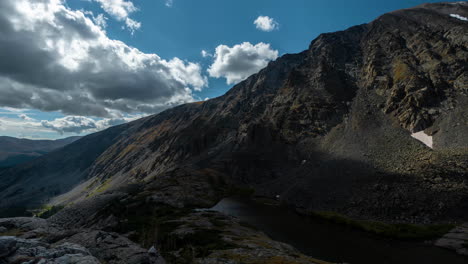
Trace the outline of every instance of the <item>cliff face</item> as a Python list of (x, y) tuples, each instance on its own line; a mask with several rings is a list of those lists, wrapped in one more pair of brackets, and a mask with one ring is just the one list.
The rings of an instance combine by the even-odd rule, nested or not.
[[(183, 105), (131, 124), (93, 163), (86, 175), (87, 180), (70, 192), (55, 199), (55, 204), (84, 200), (101, 192), (115, 190), (130, 183), (145, 183), (142, 191), (152, 197), (177, 205), (211, 203), (224, 194), (225, 187), (231, 184), (249, 186), (259, 194), (273, 197), (279, 194), (283, 202), (308, 210), (334, 210), (355, 217), (390, 221), (427, 222), (468, 218), (468, 52), (468, 22), (454, 16), (468, 17), (468, 4), (460, 2), (424, 5), (383, 15), (369, 24), (357, 26), (341, 32), (322, 34), (302, 53), (283, 56), (258, 73), (234, 87), (226, 95), (207, 101)], [(433, 150), (413, 138), (412, 133), (422, 131), (433, 138)]]

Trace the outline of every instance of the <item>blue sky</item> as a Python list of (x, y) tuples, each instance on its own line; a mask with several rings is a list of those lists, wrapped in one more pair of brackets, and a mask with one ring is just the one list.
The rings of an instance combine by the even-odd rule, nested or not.
[[(104, 17), (107, 24), (100, 27), (107, 39), (122, 41), (122, 47), (132, 47), (138, 49), (140, 59), (149, 54), (156, 54), (162, 60), (151, 58), (153, 64), (160, 64), (168, 70), (182, 69), (182, 73), (178, 72), (168, 77), (152, 77), (141, 82), (128, 82), (141, 88), (139, 97), (132, 97), (134, 86), (121, 84), (114, 80), (128, 73), (134, 79), (140, 79), (139, 75), (131, 70), (127, 62), (121, 71), (113, 71), (112, 66), (99, 61), (104, 56), (86, 55), (100, 64), (110, 68), (102, 73), (110, 77), (101, 83), (93, 78), (93, 83), (79, 81), (63, 89), (72, 104), (78, 100), (84, 100), (81, 105), (103, 104), (101, 109), (87, 111), (86, 107), (72, 107), (59, 103), (50, 102), (59, 95), (50, 95), (61, 86), (46, 80), (35, 83), (36, 79), (29, 81), (14, 79), (17, 74), (0, 75), (5, 78), (6, 85), (0, 79), (0, 92), (13, 82), (10, 95), (22, 87), (25, 97), (40, 97), (41, 103), (34, 101), (16, 102), (0, 101), (0, 135), (34, 138), (58, 138), (92, 132), (146, 115), (180, 103), (220, 96), (236, 83), (257, 70), (271, 60), (286, 53), (297, 53), (307, 48), (311, 41), (321, 33), (343, 30), (351, 26), (369, 22), (384, 13), (433, 1), (405, 0), (382, 1), (368, 0), (336, 0), (332, 1), (298, 0), (239, 0), (233, 1), (215, 0), (165, 0), (96, 0), (45, 0), (57, 10), (49, 15), (56, 20), (61, 12), (75, 15), (83, 13), (96, 24), (98, 15)], [(258, 60), (249, 72), (235, 73), (228, 80), (229, 72), (235, 65), (222, 65), (221, 61), (215, 62), (222, 50), (241, 57), (246, 50), (259, 53), (254, 54)], [(46, 41), (50, 37), (39, 34), (41, 28), (34, 28), (34, 36), (44, 43), (57, 42), (77, 34), (79, 27), (93, 27), (74, 18), (74, 27), (65, 27), (63, 32)], [(6, 15), (6, 21), (26, 15), (35, 19), (42, 19), (34, 12), (17, 10), (13, 0), (6, 0), (3, 9), (11, 8), (13, 15)], [(273, 30), (267, 31), (257, 28), (254, 21), (262, 15), (273, 21)], [(70, 72), (64, 74), (64, 80), (77, 78), (85, 73), (73, 74), (78, 71), (64, 61), (52, 61), (53, 65), (62, 63)], [(106, 51), (105, 55), (110, 58), (126, 60), (120, 55), (114, 55), (115, 51)], [(119, 9), (111, 9), (117, 1), (127, 8), (125, 12)], [(138, 69), (154, 71), (147, 63), (140, 63)], [(169, 88), (159, 93), (159, 86), (150, 84), (159, 82)], [(61, 76), (63, 67), (55, 72), (49, 72), (50, 76)], [(73, 90), (77, 87), (87, 92), (84, 97)], [(19, 52), (35, 54), (36, 48), (27, 46), (29, 50)], [(36, 0), (19, 0), (31, 5)], [(51, 55), (63, 54), (55, 49)], [(144, 89), (157, 91), (146, 94)], [(202, 49), (210, 56), (202, 56)], [(91, 85), (94, 90), (88, 89), (87, 85)], [(134, 21), (138, 26), (130, 26)], [(81, 43), (90, 39), (83, 38)], [(100, 43), (100, 47), (109, 47)], [(121, 103), (128, 99), (128, 104)], [(152, 96), (151, 101), (145, 99)], [(103, 89), (109, 94), (104, 95)], [(167, 94), (177, 89), (173, 94)], [(129, 93), (131, 98), (125, 98)], [(67, 118), (71, 116), (81, 118)]]
[[(234, 1), (218, 0), (174, 0), (171, 8), (167, 7), (164, 0), (133, 0), (134, 4), (141, 10), (131, 16), (142, 23), (141, 29), (132, 35), (122, 28), (120, 23), (110, 18), (108, 30), (109, 37), (121, 40), (128, 44), (136, 47), (145, 52), (154, 53), (166, 58), (177, 57), (201, 63), (206, 69), (210, 64), (212, 60), (202, 58), (200, 54), (201, 50), (213, 51), (218, 45), (223, 44), (230, 46), (247, 41), (253, 43), (263, 42), (268, 43), (282, 55), (286, 53), (296, 53), (305, 50), (313, 39), (322, 33), (343, 30), (352, 26), (369, 22), (385, 13), (399, 9), (412, 7), (424, 3), (441, 1), (419, 0), (398, 0), (386, 1), (364, 0), (336, 0), (332, 1), (314, 0), (238, 0)], [(202, 98), (219, 96), (232, 87), (223, 80), (211, 79), (209, 87), (198, 93)], [(259, 16), (268, 16), (274, 18), (280, 25), (279, 30), (264, 32), (257, 30), (252, 22)], [(67, 2), (71, 8), (91, 10), (96, 13), (102, 12), (96, 3), (84, 1), (75, 0)]]

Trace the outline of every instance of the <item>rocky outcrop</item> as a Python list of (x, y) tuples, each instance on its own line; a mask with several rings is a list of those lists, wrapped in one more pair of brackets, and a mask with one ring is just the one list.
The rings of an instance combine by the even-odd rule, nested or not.
[(8, 218), (4, 219), (0, 219), (0, 226), (5, 230), (0, 235), (0, 263), (72, 263), (80, 264), (115, 263), (136, 263), (157, 263), (155, 258), (148, 253), (148, 250), (142, 248), (122, 235), (112, 232), (108, 232), (87, 228), (65, 229), (60, 226), (39, 218)]
[(226, 216), (217, 212), (207, 211), (199, 211), (187, 215), (179, 219), (163, 223), (163, 226), (169, 226), (173, 227), (160, 239), (164, 246), (166, 259), (170, 260), (173, 263), (194, 263), (205, 264), (210, 263), (215, 264), (232, 264), (277, 263), (306, 264), (327, 264), (327, 262), (318, 260), (302, 254), (289, 245), (272, 240), (263, 233), (242, 225), (239, 221), (234, 218)]
[(464, 224), (459, 226), (455, 228), (441, 238), (436, 241), (434, 245), (441, 247), (456, 251), (459, 254), (468, 256), (468, 224)]
[[(174, 263), (178, 264), (207, 263), (228, 263), (232, 264), (253, 263), (330, 264), (304, 255), (289, 245), (272, 240), (261, 232), (236, 219), (217, 212), (174, 207), (151, 199), (149, 193), (141, 192), (142, 185), (112, 193), (101, 194), (91, 198), (95, 203), (80, 203), (69, 206), (47, 220), (38, 218), (14, 218), (0, 219), (0, 263), (67, 263), (92, 264), (96, 263), (157, 264)], [(82, 220), (71, 224), (74, 219)]]
[(76, 244), (64, 243), (57, 245), (52, 245), (41, 242), (35, 239), (23, 239), (11, 236), (0, 237), (0, 263), (17, 263), (60, 264), (100, 264), (100, 262), (94, 257), (83, 247)]

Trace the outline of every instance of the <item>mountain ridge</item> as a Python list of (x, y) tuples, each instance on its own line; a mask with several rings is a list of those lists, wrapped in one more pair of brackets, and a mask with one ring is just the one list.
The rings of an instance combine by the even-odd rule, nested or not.
[[(335, 211), (357, 218), (397, 222), (426, 223), (466, 219), (467, 185), (468, 126), (467, 71), (466, 22), (450, 17), (451, 12), (468, 17), (467, 3), (437, 3), (393, 12), (382, 16), (370, 23), (333, 33), (322, 34), (312, 41), (309, 49), (301, 53), (284, 55), (253, 76), (235, 86), (224, 95), (207, 101), (182, 105), (120, 128), (126, 135), (117, 136), (87, 167), (86, 173), (80, 174), (81, 184), (69, 192), (54, 199), (51, 204), (79, 203), (108, 192), (116, 192), (128, 184), (143, 184), (142, 192), (155, 199), (182, 207), (193, 199), (200, 205), (212, 204), (226, 194), (231, 185), (253, 188), (257, 195), (279, 198), (285, 204), (311, 211)], [(434, 139), (434, 151), (412, 138), (411, 133), (423, 131)], [(7, 195), (15, 194), (15, 188), (11, 188)], [(1, 177), (13, 172), (2, 172)], [(0, 197), (6, 197), (3, 190)]]
[(0, 167), (11, 167), (28, 161), (59, 148), (60, 148), (79, 139), (78, 136), (55, 140), (34, 140), (22, 138), (17, 138), (5, 136), (0, 136)]

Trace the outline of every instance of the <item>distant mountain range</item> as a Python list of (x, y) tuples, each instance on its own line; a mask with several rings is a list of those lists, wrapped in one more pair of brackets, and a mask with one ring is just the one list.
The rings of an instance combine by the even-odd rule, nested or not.
[(4, 136), (0, 136), (0, 168), (11, 167), (31, 160), (67, 145), (81, 138), (78, 136), (70, 137), (62, 139), (54, 140), (34, 140), (19, 138), (10, 137)]

